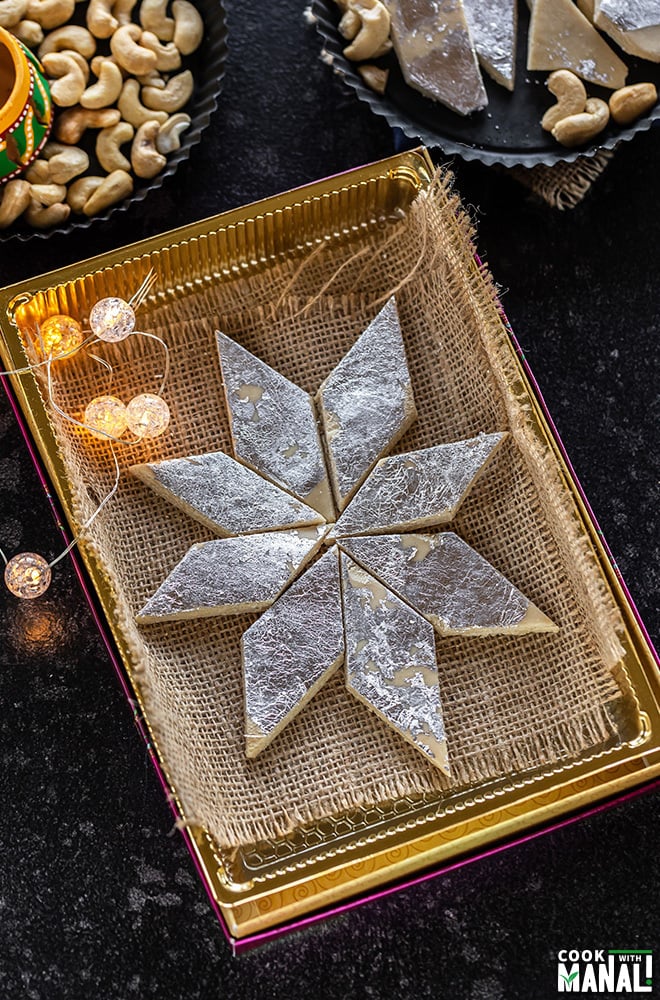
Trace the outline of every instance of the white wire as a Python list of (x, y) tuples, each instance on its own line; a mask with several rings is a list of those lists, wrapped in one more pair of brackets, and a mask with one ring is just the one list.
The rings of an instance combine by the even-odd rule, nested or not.
[(170, 353), (167, 344), (161, 338), (154, 334), (141, 331), (134, 331), (134, 336), (137, 335), (143, 336), (156, 341), (163, 347), (165, 354), (165, 369), (157, 395), (161, 395), (169, 374), (170, 362), (169, 357)]
[(145, 277), (142, 283), (138, 289), (130, 299), (128, 303), (136, 312), (139, 309), (158, 279), (158, 276), (154, 268), (151, 268)]
[(113, 498), (117, 491), (119, 485), (120, 475), (119, 465), (114, 447), (111, 443), (110, 448), (114, 462), (115, 468), (115, 481), (110, 491), (100, 503), (96, 510), (87, 520), (82, 526), (79, 532), (61, 554), (48, 564), (51, 569), (62, 559), (69, 554), (72, 549), (78, 542), (86, 531), (109, 501)]
[[(15, 375), (27, 374), (41, 367), (47, 366), (49, 362), (62, 360), (75, 354), (79, 351), (86, 345), (92, 343), (95, 335), (91, 334), (80, 343), (81, 344), (62, 354), (52, 355), (41, 361), (22, 368), (0, 372), (0, 375), (6, 375), (10, 376)], [(40, 337), (40, 343), (43, 348), (43, 341)]]

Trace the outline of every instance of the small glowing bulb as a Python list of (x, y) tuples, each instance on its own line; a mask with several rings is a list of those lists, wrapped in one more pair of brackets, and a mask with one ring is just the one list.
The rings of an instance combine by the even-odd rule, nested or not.
[(100, 300), (94, 305), (90, 313), (89, 322), (92, 333), (100, 340), (108, 342), (118, 342), (129, 336), (134, 331), (136, 319), (134, 310), (124, 299), (117, 297), (108, 297)]
[(163, 434), (169, 425), (170, 419), (169, 407), (161, 397), (148, 393), (144, 393), (133, 398), (128, 404), (126, 410), (128, 427), (137, 438), (154, 438)]
[(4, 578), (8, 590), (17, 597), (24, 599), (31, 599), (39, 597), (48, 589), (51, 581), (51, 571), (50, 567), (44, 558), (36, 553), (26, 552), (17, 555), (10, 559), (5, 567)]
[(72, 317), (60, 314), (48, 317), (41, 325), (40, 332), (43, 345), (44, 358), (52, 357), (54, 359), (73, 352), (82, 344), (84, 338), (80, 323)]
[(127, 408), (121, 400), (111, 395), (103, 395), (93, 399), (86, 408), (83, 422), (93, 435), (98, 438), (120, 438), (126, 429), (127, 425)]

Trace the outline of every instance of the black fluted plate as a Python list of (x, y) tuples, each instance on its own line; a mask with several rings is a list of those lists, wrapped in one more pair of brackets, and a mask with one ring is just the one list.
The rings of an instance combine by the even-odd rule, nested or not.
[[(619, 142), (631, 139), (636, 132), (649, 129), (660, 116), (660, 104), (630, 126), (623, 128), (612, 122), (589, 146), (572, 149), (562, 147), (540, 127), (541, 118), (554, 101), (545, 86), (548, 73), (526, 71), (526, 56), (529, 15), (527, 4), (520, 0), (515, 90), (511, 93), (483, 74), (489, 103), (485, 109), (464, 117), (427, 98), (406, 84), (397, 60), (393, 52), (375, 62), (390, 71), (385, 94), (381, 96), (367, 87), (357, 71), (356, 65), (343, 57), (342, 52), (347, 43), (338, 32), (340, 12), (333, 0), (313, 0), (311, 9), (326, 52), (332, 55), (332, 67), (370, 108), (376, 114), (385, 118), (391, 126), (400, 128), (408, 137), (421, 140), (428, 147), (439, 147), (445, 153), (490, 164), (531, 166), (574, 161), (580, 157), (591, 157), (603, 149), (613, 149)], [(629, 68), (627, 84), (652, 81), (660, 91), (660, 65), (620, 53)], [(586, 84), (589, 96), (608, 99), (612, 91)], [(618, 53), (616, 45), (607, 39)]]

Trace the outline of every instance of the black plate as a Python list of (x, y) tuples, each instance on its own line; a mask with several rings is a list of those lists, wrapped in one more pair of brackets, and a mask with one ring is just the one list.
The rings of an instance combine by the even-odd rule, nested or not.
[[(102, 214), (89, 218), (73, 213), (64, 225), (43, 231), (32, 229), (19, 219), (14, 225), (0, 232), (0, 243), (14, 238), (24, 242), (34, 238), (46, 239), (55, 234), (67, 234), (76, 229), (81, 229), (106, 221), (116, 212), (126, 211), (130, 206), (143, 200), (151, 192), (161, 187), (165, 180), (175, 173), (180, 163), (188, 158), (191, 150), (199, 141), (216, 107), (224, 75), (227, 52), (227, 34), (225, 12), (221, 0), (193, 0), (205, 23), (205, 33), (200, 47), (194, 54), (183, 59), (182, 69), (191, 68), (195, 83), (191, 101), (183, 110), (191, 116), (191, 125), (183, 134), (180, 149), (169, 155), (163, 171), (151, 180), (135, 179), (135, 187), (131, 196), (113, 206)], [(94, 147), (97, 132), (89, 131), (80, 144), (90, 156), (90, 174), (105, 173), (95, 164)], [(73, 20), (84, 24), (84, 5), (78, 4)], [(96, 51), (105, 51), (104, 42), (100, 42)]]
[[(660, 116), (660, 104), (647, 115), (624, 129), (612, 122), (591, 145), (574, 150), (559, 146), (550, 134), (540, 128), (540, 119), (554, 100), (545, 87), (547, 73), (529, 72), (525, 69), (529, 13), (526, 2), (519, 1), (519, 23), (515, 90), (512, 94), (483, 74), (489, 101), (488, 107), (467, 117), (463, 117), (428, 99), (406, 84), (395, 56), (391, 53), (376, 63), (390, 70), (385, 94), (381, 96), (366, 86), (357, 72), (356, 65), (343, 57), (342, 50), (347, 44), (337, 30), (340, 13), (333, 0), (312, 0), (312, 11), (326, 51), (333, 56), (333, 67), (355, 91), (358, 97), (369, 105), (374, 113), (385, 117), (391, 126), (400, 128), (408, 137), (421, 140), (429, 147), (439, 147), (446, 153), (491, 164), (534, 166), (540, 164), (551, 165), (559, 161), (571, 162), (582, 156), (593, 156), (601, 149), (612, 149), (618, 142), (631, 139), (636, 132), (648, 129)], [(621, 54), (629, 68), (627, 83), (652, 82), (660, 89), (660, 65)], [(586, 84), (588, 95), (607, 100), (612, 91)]]

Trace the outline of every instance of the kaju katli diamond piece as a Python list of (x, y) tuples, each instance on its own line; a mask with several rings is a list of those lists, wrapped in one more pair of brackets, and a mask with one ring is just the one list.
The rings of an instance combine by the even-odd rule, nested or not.
[(465, 16), (463, 5), (459, 0), (384, 0), (391, 17), (391, 39), (406, 83), (434, 101), (439, 101), (461, 115), (467, 115), (486, 106), (488, 101)]
[(320, 546), (325, 530), (322, 526), (213, 540), (193, 545), (136, 616), (140, 624), (260, 611), (270, 606), (293, 578), (299, 573)]
[(417, 416), (412, 388), (395, 300), (391, 298), (370, 324), (320, 387), (317, 398), (328, 452), (329, 470), (337, 505), (342, 512), (378, 459), (400, 438)]
[(306, 525), (317, 525), (323, 523), (322, 515), (223, 452), (213, 452), (133, 466), (130, 471), (158, 494), (221, 536), (231, 536)]
[(216, 333), (234, 450), (237, 457), (248, 466), (290, 492), (316, 510), (328, 521), (335, 520), (334, 508), (311, 396), (223, 333)]
[(452, 520), (470, 489), (508, 434), (504, 433), (482, 434), (474, 438), (381, 459), (344, 512), (333, 529), (334, 537), (413, 530), (438, 525)]
[(362, 566), (427, 618), (441, 635), (479, 636), (557, 631), (557, 626), (511, 583), (472, 548), (451, 531), (434, 535), (411, 534), (368, 536), (340, 539), (341, 548)]
[(472, 39), (480, 64), (495, 81), (509, 90), (513, 92), (515, 77), (517, 23), (517, 0), (463, 0), (464, 11)]
[(446, 774), (450, 774), (447, 746), (439, 691), (433, 627), (429, 622), (343, 553), (340, 558), (345, 641), (346, 680), (348, 689), (409, 743), (421, 752)]
[(311, 567), (244, 633), (241, 641), (244, 677), (246, 732), (246, 754), (250, 759), (258, 755), (281, 731), (316, 693), (342, 662), (344, 651), (337, 549), (333, 547)]

